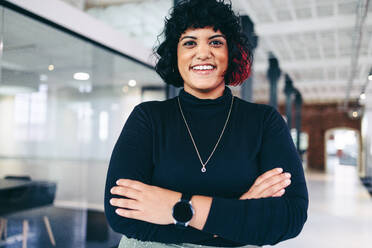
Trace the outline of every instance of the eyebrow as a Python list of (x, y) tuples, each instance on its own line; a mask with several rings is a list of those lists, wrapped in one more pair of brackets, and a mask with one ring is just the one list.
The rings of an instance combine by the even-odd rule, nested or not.
[[(227, 38), (223, 35), (217, 34), (218, 35), (214, 35), (208, 38), (208, 40), (209, 40), (216, 38), (221, 37), (225, 39)], [(181, 42), (182, 40), (187, 38), (194, 39), (195, 39), (196, 41), (197, 37), (191, 36), (185, 36), (180, 39)]]

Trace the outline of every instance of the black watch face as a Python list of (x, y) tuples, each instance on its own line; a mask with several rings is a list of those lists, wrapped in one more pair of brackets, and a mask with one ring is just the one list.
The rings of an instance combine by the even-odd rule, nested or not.
[(183, 202), (181, 201), (176, 204), (173, 209), (173, 216), (176, 221), (185, 223), (186, 222), (190, 221), (193, 215), (192, 209), (189, 203), (187, 202)]

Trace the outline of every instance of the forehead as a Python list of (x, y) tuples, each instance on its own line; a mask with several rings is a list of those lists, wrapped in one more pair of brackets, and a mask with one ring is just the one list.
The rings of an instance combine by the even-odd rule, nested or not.
[(186, 36), (203, 37), (204, 36), (208, 37), (212, 35), (218, 35), (216, 34), (223, 35), (223, 34), (220, 30), (216, 30), (216, 32), (213, 27), (195, 28), (190, 27), (183, 32), (185, 33), (182, 33), (180, 38)]

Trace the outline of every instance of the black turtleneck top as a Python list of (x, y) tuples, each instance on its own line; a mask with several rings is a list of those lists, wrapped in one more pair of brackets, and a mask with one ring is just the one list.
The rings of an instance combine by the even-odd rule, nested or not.
[[(126, 122), (113, 151), (108, 170), (105, 193), (105, 213), (110, 226), (116, 231), (128, 237), (144, 241), (153, 241), (167, 243), (191, 243), (204, 245), (229, 247), (247, 245), (260, 245), (273, 244), (297, 236), (301, 230), (307, 218), (308, 196), (302, 165), (290, 135), (286, 124), (280, 114), (270, 106), (250, 103), (235, 97), (230, 118), (219, 144), (206, 167), (206, 173), (201, 172), (202, 167), (178, 107), (177, 97), (168, 100), (143, 102), (135, 107)], [(179, 229), (172, 225), (159, 225), (118, 216), (109, 201), (112, 196), (110, 190), (120, 178), (134, 179), (142, 182), (176, 191), (213, 197), (211, 208), (203, 231), (190, 227)], [(203, 162), (207, 160), (217, 141), (225, 123), (233, 96), (230, 89), (226, 87), (223, 95), (215, 99), (200, 99), (188, 93), (182, 89), (179, 94), (181, 106)], [(244, 200), (238, 198), (249, 189), (259, 175), (277, 166), (292, 174), (291, 183), (282, 197)], [(218, 237), (214, 238), (215, 233)]]

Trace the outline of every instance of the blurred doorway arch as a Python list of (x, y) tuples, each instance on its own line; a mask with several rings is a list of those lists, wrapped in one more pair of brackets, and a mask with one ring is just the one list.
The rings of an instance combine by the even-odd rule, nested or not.
[(326, 173), (333, 173), (336, 166), (340, 165), (343, 166), (355, 166), (357, 171), (360, 172), (361, 166), (361, 135), (359, 130), (347, 127), (337, 127), (326, 130), (325, 135), (324, 157), (325, 169)]

